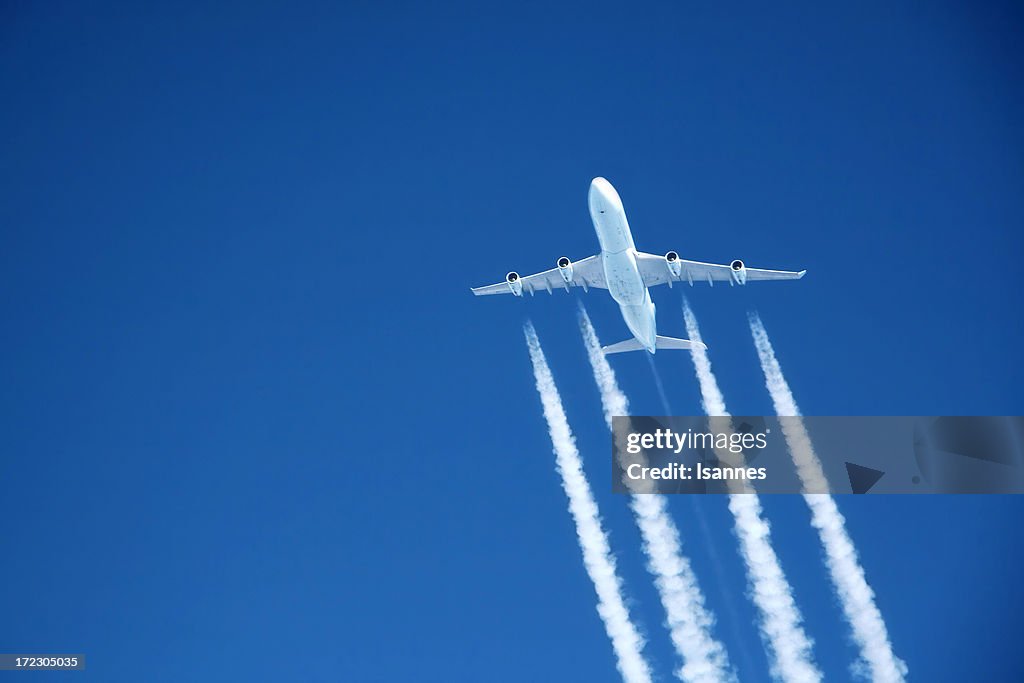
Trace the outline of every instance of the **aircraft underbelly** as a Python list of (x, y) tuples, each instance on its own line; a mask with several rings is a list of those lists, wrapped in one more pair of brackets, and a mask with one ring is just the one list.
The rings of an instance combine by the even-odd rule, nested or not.
[(620, 198), (608, 182), (597, 178), (591, 186), (590, 200), (590, 212), (601, 247), (601, 256), (607, 288), (612, 298), (618, 303), (625, 322), (632, 333), (650, 352), (654, 353), (656, 346), (655, 308), (639, 270), (635, 246)]
[(592, 219), (601, 247), (602, 252), (611, 253), (618, 253), (629, 250), (634, 250), (635, 246), (624, 210), (619, 206), (614, 206), (605, 202), (591, 208)]
[(602, 247), (601, 257), (608, 289), (614, 300), (622, 306), (638, 306), (644, 303), (646, 290), (635, 257), (635, 248), (630, 230), (624, 212), (620, 209), (606, 205), (605, 212), (592, 212), (595, 229)]
[(639, 306), (644, 303), (647, 290), (638, 269), (634, 254), (630, 249), (619, 253), (602, 253), (602, 258), (608, 290), (613, 299), (621, 306)]
[(620, 311), (627, 326), (635, 337), (649, 347), (653, 347), (656, 334), (653, 305), (647, 305), (646, 301), (644, 305), (632, 306), (620, 305)]

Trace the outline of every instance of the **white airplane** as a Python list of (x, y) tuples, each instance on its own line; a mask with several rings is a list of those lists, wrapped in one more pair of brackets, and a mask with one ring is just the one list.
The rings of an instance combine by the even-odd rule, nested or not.
[(521, 297), (525, 291), (532, 295), (539, 290), (546, 290), (550, 295), (555, 288), (582, 287), (586, 293), (592, 287), (607, 289), (619, 306), (623, 317), (634, 338), (604, 347), (604, 354), (643, 350), (653, 354), (659, 349), (689, 349), (695, 342), (657, 335), (655, 306), (651, 299), (648, 287), (685, 280), (693, 287), (694, 281), (729, 281), (730, 285), (745, 285), (748, 281), (801, 279), (807, 270), (797, 272), (747, 268), (741, 260), (734, 260), (728, 266), (680, 259), (676, 251), (669, 251), (663, 257), (636, 250), (620, 197), (612, 185), (603, 177), (592, 180), (589, 192), (589, 209), (602, 252), (574, 263), (564, 256), (557, 260), (556, 268), (524, 277), (513, 271), (508, 273), (504, 282), (472, 289), (474, 295), (511, 294)]

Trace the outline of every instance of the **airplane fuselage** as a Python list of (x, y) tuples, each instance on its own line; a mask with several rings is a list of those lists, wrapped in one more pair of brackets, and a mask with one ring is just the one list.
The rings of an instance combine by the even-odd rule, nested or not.
[(621, 200), (615, 189), (606, 179), (598, 177), (593, 180), (590, 187), (588, 200), (590, 213), (601, 248), (601, 259), (609, 293), (619, 306), (624, 320), (635, 338), (652, 354), (656, 352), (656, 311), (648, 289), (645, 285), (637, 263), (635, 246)]

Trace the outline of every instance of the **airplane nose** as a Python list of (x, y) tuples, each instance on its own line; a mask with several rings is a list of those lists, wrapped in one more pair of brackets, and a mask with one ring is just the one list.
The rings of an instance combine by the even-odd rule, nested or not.
[(610, 208), (617, 209), (621, 209), (622, 205), (618, 194), (609, 181), (602, 177), (596, 177), (591, 182), (589, 194), (589, 202), (592, 208), (596, 208), (599, 210), (606, 210)]

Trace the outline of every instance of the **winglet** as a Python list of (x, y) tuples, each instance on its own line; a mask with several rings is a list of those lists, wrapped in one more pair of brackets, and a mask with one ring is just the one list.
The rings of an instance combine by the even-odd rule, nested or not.
[(799, 272), (797, 276), (797, 279), (800, 279), (806, 274), (807, 270), (806, 269)]

